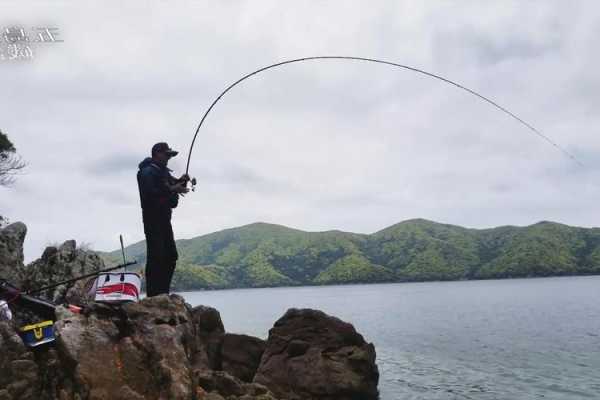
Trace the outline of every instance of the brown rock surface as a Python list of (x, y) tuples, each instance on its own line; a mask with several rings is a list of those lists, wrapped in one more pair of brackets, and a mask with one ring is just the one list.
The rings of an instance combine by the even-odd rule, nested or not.
[(265, 351), (254, 380), (268, 387), (275, 395), (291, 399), (332, 400), (377, 399), (378, 395), (377, 387), (379, 375), (375, 360), (375, 350), (373, 345), (365, 342), (364, 338), (356, 331), (352, 325), (330, 316), (320, 311), (308, 309), (290, 309), (278, 320), (270, 331)]
[(37, 400), (40, 387), (39, 371), (33, 355), (25, 346), (20, 338), (11, 325), (7, 322), (0, 322), (0, 400), (8, 399)]
[(199, 398), (209, 399), (222, 397), (227, 399), (254, 400), (278, 400), (265, 386), (255, 383), (245, 383), (223, 371), (195, 370), (195, 376), (199, 389), (196, 393), (200, 393)]
[[(203, 306), (192, 308), (178, 295), (161, 295), (133, 303), (112, 305), (90, 302), (82, 314), (74, 314), (64, 307), (57, 307), (55, 324), (56, 342), (32, 349), (26, 348), (15, 329), (18, 318), (10, 322), (0, 322), (0, 400), (144, 400), (174, 399), (191, 400), (292, 400), (303, 399), (318, 400), (375, 399), (378, 376), (374, 350), (351, 325), (316, 310), (289, 310), (272, 328), (267, 342), (245, 335), (226, 333), (219, 312), (214, 308)], [(41, 258), (26, 268), (22, 266), (22, 243), (26, 230), (23, 224), (14, 224), (0, 231), (0, 272), (10, 271), (17, 284), (38, 287), (100, 269), (104, 265), (95, 255), (77, 248), (74, 241), (69, 241), (58, 247), (48, 247)], [(50, 299), (61, 302), (69, 299), (70, 293), (80, 291), (78, 287), (63, 286), (44, 294)], [(20, 316), (26, 310), (15, 310)]]
[(261, 358), (266, 346), (265, 341), (258, 338), (246, 335), (228, 333), (224, 335), (221, 354), (222, 364), (222, 369), (232, 375), (246, 382), (252, 381), (260, 363)]
[(189, 359), (190, 351), (187, 344), (192, 342), (193, 334), (189, 311), (182, 298), (174, 295), (170, 297), (165, 295), (146, 299), (139, 303), (131, 303), (115, 308), (98, 304), (91, 307), (87, 316), (75, 314), (56, 322), (57, 348), (72, 370), (77, 394), (84, 397), (88, 394), (90, 399), (116, 399), (123, 398), (158, 399), (166, 398), (181, 399), (192, 398), (192, 383)]
[[(32, 351), (25, 347), (11, 325), (6, 322), (0, 324), (0, 400), (33, 399), (98, 399), (151, 399), (224, 399), (228, 400), (325, 399), (375, 399), (377, 394), (377, 373), (374, 350), (351, 325), (315, 310), (289, 310), (275, 325), (266, 344), (259, 339), (243, 335), (226, 334), (218, 312), (210, 307), (190, 307), (177, 295), (162, 295), (119, 306), (92, 303), (84, 314), (74, 314), (62, 307), (57, 312), (56, 343)], [(213, 369), (215, 360), (222, 364), (226, 370)], [(235, 374), (243, 374), (245, 379), (254, 376), (253, 382), (245, 382)], [(259, 365), (256, 376), (252, 371), (255, 365)]]
[(223, 338), (225, 331), (219, 312), (215, 308), (200, 305), (191, 309), (192, 320), (196, 333), (194, 343), (192, 360), (194, 369), (207, 370), (220, 370), (222, 365), (221, 360), (221, 350)]

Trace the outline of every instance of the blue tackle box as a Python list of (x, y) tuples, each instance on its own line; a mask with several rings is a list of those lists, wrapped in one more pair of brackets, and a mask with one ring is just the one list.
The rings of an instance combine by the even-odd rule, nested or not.
[(39, 323), (25, 326), (20, 329), (22, 338), (25, 344), (30, 347), (35, 347), (47, 343), (55, 341), (54, 328), (54, 322), (49, 320)]

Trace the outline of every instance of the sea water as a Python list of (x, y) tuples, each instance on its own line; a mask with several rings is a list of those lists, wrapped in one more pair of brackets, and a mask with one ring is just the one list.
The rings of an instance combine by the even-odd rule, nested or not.
[(188, 292), (182, 294), (191, 305), (211, 305), (219, 310), (227, 331), (252, 335), (266, 339), (273, 324), (289, 308), (316, 308), (349, 322), (370, 342), (375, 344), (380, 375), (379, 386), (382, 400), (421, 399), (425, 400), (450, 399), (520, 400), (527, 399), (600, 399), (600, 276), (477, 281), (386, 284), (254, 289)]

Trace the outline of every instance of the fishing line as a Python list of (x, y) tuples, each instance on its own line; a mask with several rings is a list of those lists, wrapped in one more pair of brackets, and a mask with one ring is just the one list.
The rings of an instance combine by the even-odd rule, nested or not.
[(557, 149), (574, 162), (583, 167), (583, 163), (579, 161), (576, 157), (540, 131), (536, 128), (509, 110), (490, 99), (471, 89), (456, 82), (436, 74), (432, 73), (410, 66), (382, 60), (368, 58), (349, 56), (314, 56), (287, 60), (263, 67), (243, 76), (223, 90), (206, 111), (203, 116), (196, 130), (189, 150), (186, 168), (186, 174), (188, 174), (191, 157), (193, 149), (198, 133), (206, 118), (213, 108), (226, 93), (243, 81), (257, 74), (267, 70), (289, 64), (300, 62), (315, 60), (328, 60), (332, 59), (341, 60), (349, 60), (369, 62), (388, 65), (419, 73), (442, 81), (447, 83), (474, 95), (510, 116), (526, 127), (532, 132)]

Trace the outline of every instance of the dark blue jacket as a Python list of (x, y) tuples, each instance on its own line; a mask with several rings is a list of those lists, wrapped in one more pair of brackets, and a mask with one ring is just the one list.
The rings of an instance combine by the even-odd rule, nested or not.
[(140, 196), (141, 206), (144, 212), (144, 219), (147, 216), (166, 217), (170, 218), (171, 214), (171, 209), (176, 207), (178, 203), (178, 194), (170, 191), (167, 184), (174, 184), (177, 180), (171, 176), (170, 171), (167, 167), (160, 165), (148, 157), (139, 164), (139, 170), (137, 174), (137, 178)]

